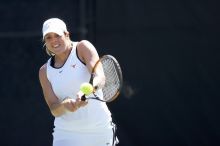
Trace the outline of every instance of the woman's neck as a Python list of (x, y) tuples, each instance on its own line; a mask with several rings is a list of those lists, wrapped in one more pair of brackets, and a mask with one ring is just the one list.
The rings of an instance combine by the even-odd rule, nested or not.
[(54, 56), (54, 64), (55, 62), (54, 66), (59, 67), (63, 66), (69, 56), (70, 53), (72, 49), (72, 45), (70, 45), (72, 44), (68, 45), (67, 49), (62, 53), (58, 55), (58, 54)]

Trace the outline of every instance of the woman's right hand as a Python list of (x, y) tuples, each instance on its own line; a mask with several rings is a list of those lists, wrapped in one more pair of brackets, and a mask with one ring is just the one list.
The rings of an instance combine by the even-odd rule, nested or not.
[(70, 98), (65, 98), (67, 99), (63, 100), (62, 105), (63, 103), (64, 108), (68, 111), (73, 112), (77, 110), (79, 108), (76, 101), (75, 100)]
[(65, 101), (64, 99), (62, 103), (64, 107), (67, 111), (74, 112), (80, 108), (81, 107), (85, 106), (87, 103), (88, 102), (82, 101), (81, 100), (78, 96), (76, 99), (77, 100), (70, 98), (66, 98)]

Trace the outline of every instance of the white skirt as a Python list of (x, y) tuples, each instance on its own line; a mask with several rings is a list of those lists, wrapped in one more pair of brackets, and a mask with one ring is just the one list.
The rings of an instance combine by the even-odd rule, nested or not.
[(111, 128), (100, 131), (87, 132), (73, 131), (61, 130), (56, 129), (53, 134), (53, 146), (113, 146), (118, 143), (118, 141), (115, 135), (115, 127), (113, 127), (113, 129)]

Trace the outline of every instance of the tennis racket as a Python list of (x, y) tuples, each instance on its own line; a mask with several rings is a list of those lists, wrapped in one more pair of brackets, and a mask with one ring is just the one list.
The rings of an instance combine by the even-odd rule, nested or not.
[[(120, 93), (123, 83), (123, 78), (121, 68), (117, 60), (111, 55), (105, 55), (101, 57), (100, 58), (96, 63), (92, 70), (90, 81), (89, 83), (93, 85), (93, 80), (95, 76), (96, 70), (97, 69), (101, 67), (102, 67), (105, 77), (105, 83), (103, 87), (102, 86), (103, 97), (101, 98), (96, 95), (95, 92), (91, 93), (95, 96), (90, 96), (88, 97), (84, 95), (81, 98), (81, 100), (86, 101), (84, 100), (91, 99), (95, 99), (104, 102), (110, 102), (116, 99)], [(97, 87), (94, 87), (94, 91), (96, 91)]]

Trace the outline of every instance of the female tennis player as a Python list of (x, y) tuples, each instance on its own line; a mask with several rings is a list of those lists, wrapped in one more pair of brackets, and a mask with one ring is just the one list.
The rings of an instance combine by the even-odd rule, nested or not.
[[(46, 63), (39, 69), (39, 78), (45, 100), (52, 114), (55, 118), (54, 122), (53, 137), (53, 146), (115, 146), (118, 142), (118, 141), (115, 135), (115, 125), (112, 121), (111, 113), (105, 102), (101, 102), (97, 100), (91, 100), (85, 101), (81, 100), (82, 93), (80, 91), (80, 85), (85, 82), (89, 82), (92, 70), (93, 67), (99, 58), (97, 51), (93, 45), (87, 40), (76, 42), (71, 41), (69, 31), (68, 33), (66, 25), (61, 19), (55, 18), (50, 18), (43, 23), (42, 31), (44, 44), (46, 51), (50, 57)], [(101, 88), (103, 85), (103, 74), (97, 72), (93, 84)], [(102, 91), (97, 89), (96, 94), (102, 97)]]

